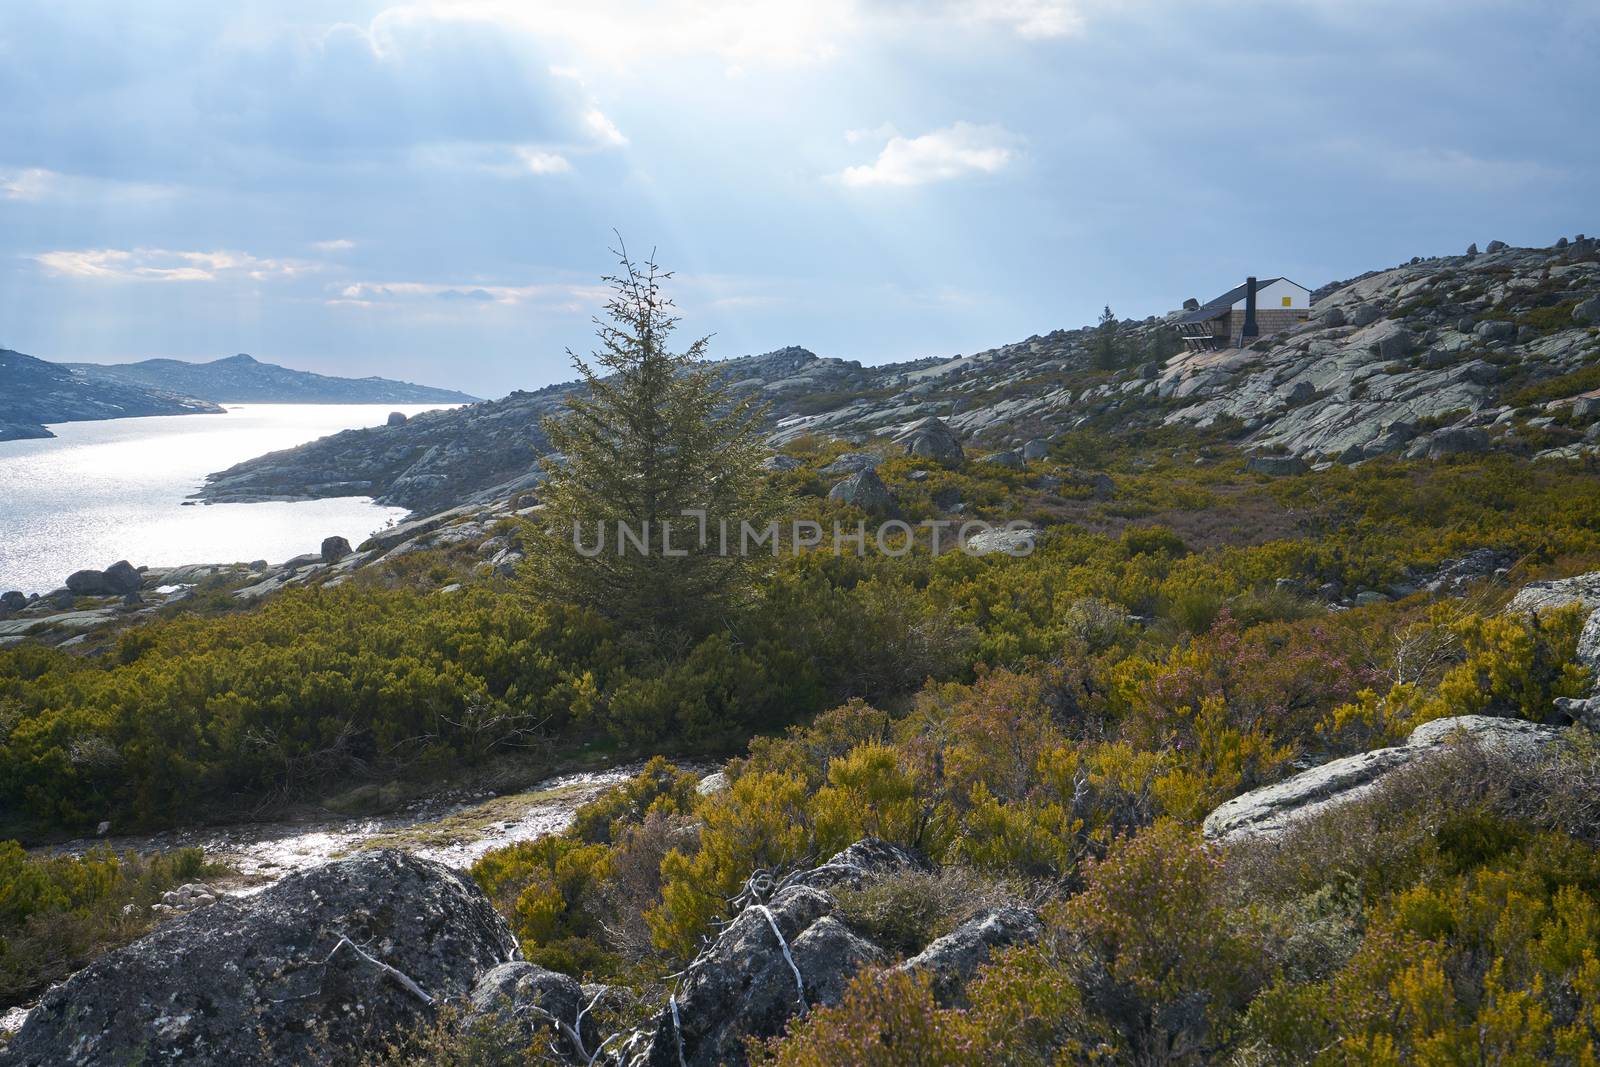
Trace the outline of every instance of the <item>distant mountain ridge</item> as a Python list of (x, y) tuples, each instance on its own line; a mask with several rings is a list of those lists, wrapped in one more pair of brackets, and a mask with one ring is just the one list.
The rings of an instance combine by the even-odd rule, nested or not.
[(223, 412), (216, 403), (136, 384), (93, 378), (67, 365), (51, 363), (13, 350), (0, 349), (0, 441), (54, 437), (44, 424), (134, 417)]
[(127, 364), (70, 363), (61, 365), (95, 379), (189, 396), (216, 403), (472, 403), (479, 398), (458, 391), (375, 377), (343, 378), (296, 370), (258, 361), (245, 353), (208, 362), (195, 363), (172, 359), (153, 359)]

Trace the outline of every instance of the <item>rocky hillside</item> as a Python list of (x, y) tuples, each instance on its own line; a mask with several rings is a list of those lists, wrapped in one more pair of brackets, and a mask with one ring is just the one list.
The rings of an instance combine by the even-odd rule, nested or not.
[(0, 441), (53, 436), (44, 424), (128, 417), (222, 412), (217, 404), (145, 385), (98, 380), (64, 365), (53, 364), (12, 350), (0, 350)]
[[(1170, 324), (1180, 312), (1119, 324), (1115, 370), (1097, 370), (1094, 329), (1063, 330), (975, 354), (870, 367), (793, 348), (721, 364), (734, 387), (768, 401), (775, 445), (812, 433), (858, 441), (897, 434), (922, 418), (936, 415), (969, 440), (998, 448), (1080, 427), (1117, 431), (1177, 424), (1224, 430), (1245, 448), (1282, 456), (1277, 468), (1328, 460), (1351, 462), (1390, 452), (1420, 457), (1500, 448), (1526, 454), (1576, 455), (1595, 448), (1590, 429), (1600, 410), (1600, 241), (1581, 236), (1543, 248), (1512, 248), (1493, 241), (1486, 252), (1421, 259), (1318, 289), (1311, 321), (1242, 350), (1181, 354)], [(536, 480), (532, 460), (544, 450), (538, 419), (557, 410), (569, 384), (385, 427), (353, 431), (251, 461), (214, 476), (202, 495), (212, 501), (321, 497), (360, 492), (422, 513), (498, 495)]]
[[(371, 495), (381, 502), (406, 507), (418, 513), (434, 512), (468, 502), (487, 502), (505, 498), (538, 480), (537, 459), (548, 450), (540, 426), (543, 417), (557, 413), (574, 385), (566, 383), (453, 410), (424, 413), (397, 425), (347, 431), (287, 450), (256, 458), (212, 476), (200, 495), (209, 502), (303, 499), (350, 495)], [(819, 403), (870, 393), (876, 372), (847, 361), (820, 358), (802, 348), (788, 348), (764, 355), (732, 360), (722, 366), (740, 390), (760, 390), (772, 402), (775, 416), (798, 416)]]
[(222, 403), (469, 403), (477, 399), (465, 393), (376, 377), (355, 379), (328, 376), (260, 362), (245, 353), (204, 363), (194, 363), (170, 359), (153, 359), (134, 363), (109, 365), (78, 363), (65, 365), (93, 379), (165, 391)]

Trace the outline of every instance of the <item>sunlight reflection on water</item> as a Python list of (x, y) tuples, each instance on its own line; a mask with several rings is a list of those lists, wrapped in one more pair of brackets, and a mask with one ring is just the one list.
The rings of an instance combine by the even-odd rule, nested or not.
[(227, 414), (137, 418), (52, 425), (56, 439), (0, 443), (0, 588), (42, 593), (60, 586), (70, 572), (83, 568), (103, 568), (124, 557), (137, 566), (265, 560), (275, 563), (319, 548), (322, 538), (339, 533), (356, 545), (372, 531), (405, 515), (405, 509), (380, 506), (363, 497), (300, 502), (181, 506), (209, 474), (246, 459), (347, 429), (382, 424), (392, 410), (410, 414), (449, 405), (254, 405), (227, 405)]

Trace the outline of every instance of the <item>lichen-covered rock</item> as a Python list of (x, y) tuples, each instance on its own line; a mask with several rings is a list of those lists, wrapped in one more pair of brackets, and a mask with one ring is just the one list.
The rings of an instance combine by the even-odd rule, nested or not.
[(902, 445), (906, 454), (929, 459), (946, 466), (959, 466), (965, 455), (958, 435), (938, 417), (928, 417), (914, 423), (895, 438), (896, 443)]
[(1036, 912), (1018, 905), (1004, 905), (977, 916), (925, 947), (922, 952), (898, 965), (897, 969), (908, 973), (929, 975), (935, 998), (943, 1007), (958, 1003), (966, 983), (994, 951), (1015, 944), (1032, 942), (1039, 937), (1043, 927)]
[(871, 515), (880, 516), (892, 514), (895, 509), (895, 502), (891, 492), (872, 468), (861, 470), (833, 486), (828, 494), (829, 499), (854, 506)]
[(780, 889), (801, 885), (817, 889), (833, 889), (842, 886), (852, 889), (859, 889), (868, 882), (892, 874), (908, 871), (927, 871), (932, 869), (927, 861), (906, 849), (870, 836), (856, 842), (833, 856), (820, 866), (791, 875), (780, 884)]
[(1578, 604), (1588, 611), (1600, 610), (1600, 570), (1562, 579), (1534, 582), (1520, 589), (1506, 609), (1510, 612), (1541, 612), (1571, 604)]
[(1392, 772), (1438, 750), (1444, 744), (1459, 739), (1520, 758), (1531, 758), (1566, 735), (1564, 729), (1516, 719), (1469, 715), (1437, 719), (1415, 728), (1405, 744), (1335, 760), (1281, 781), (1240, 795), (1220, 805), (1206, 817), (1202, 830), (1208, 839), (1224, 843), (1250, 838), (1271, 838), (1282, 834), (1295, 822), (1367, 794)]
[(81, 1064), (165, 1063), (247, 1065), (321, 1062), (338, 1058), (426, 1018), (435, 1003), (471, 992), (482, 974), (516, 954), (515, 939), (482, 892), (468, 879), (436, 863), (386, 849), (290, 876), (252, 898), (221, 900), (169, 921), (144, 938), (101, 958), (47, 993), (4, 1053), (5, 1063), (41, 1067)]
[[(579, 982), (572, 977), (522, 961), (512, 961), (491, 968), (478, 982), (469, 996), (463, 1026), (468, 1031), (515, 1027), (526, 1040), (553, 1044), (570, 1055), (587, 1059), (581, 1053), (594, 1050), (599, 1038), (594, 1020), (583, 1014), (589, 1000)], [(582, 1046), (575, 1048), (572, 1038), (576, 1034)]]
[(632, 1067), (715, 1067), (745, 1064), (745, 1039), (780, 1034), (790, 1018), (814, 1005), (838, 1003), (850, 978), (865, 965), (883, 963), (883, 953), (830, 915), (835, 903), (827, 893), (803, 884), (781, 890), (768, 905), (751, 905), (741, 912), (685, 971), (673, 997), (649, 1027), (623, 1046), (622, 1061)]
[(1298, 456), (1257, 455), (1252, 457), (1247, 461), (1246, 468), (1249, 472), (1275, 476), (1304, 474), (1309, 468), (1305, 461)]
[(821, 469), (821, 473), (829, 475), (846, 475), (865, 470), (875, 470), (882, 462), (881, 457), (871, 453), (855, 452), (846, 452)]

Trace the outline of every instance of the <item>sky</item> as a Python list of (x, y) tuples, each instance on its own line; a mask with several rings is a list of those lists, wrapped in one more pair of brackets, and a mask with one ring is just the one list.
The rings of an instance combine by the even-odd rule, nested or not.
[(409, 2), (3, 0), (0, 28), (0, 345), (52, 360), (212, 359), (238, 352), (323, 374), (392, 376), (491, 396), (571, 378), (567, 349), (586, 352), (617, 242), (671, 270), (685, 340), (710, 333), (715, 358), (794, 346), (867, 363), (970, 352), (1095, 320), (1104, 305), (1135, 319), (1223, 292), (1251, 272), (1310, 285), (1495, 239), (1535, 245), (1600, 228), (1600, 3), (1595, 0), (425, 0)]

